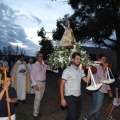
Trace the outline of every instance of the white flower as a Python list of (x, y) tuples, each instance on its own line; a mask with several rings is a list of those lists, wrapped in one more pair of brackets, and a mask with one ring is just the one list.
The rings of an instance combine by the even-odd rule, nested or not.
[(85, 54), (87, 52), (82, 50), (81, 49), (81, 54)]
[(86, 58), (81, 58), (82, 61), (86, 60), (84, 59)]
[(82, 53), (81, 54), (82, 56), (81, 60), (82, 59), (81, 63), (86, 65), (86, 64), (90, 63), (89, 57), (90, 56), (86, 53), (87, 52), (80, 48), (80, 47), (78, 43), (77, 43), (73, 45), (73, 49), (70, 50), (70, 51), (64, 47), (60, 47), (51, 54), (49, 60), (51, 66), (58, 65), (56, 66), (61, 67), (68, 66), (71, 60), (71, 57), (74, 52)]
[(77, 51), (76, 49), (76, 45), (73, 45), (73, 49), (71, 49), (72, 54), (73, 53)]
[(64, 51), (59, 51), (59, 54), (62, 54), (63, 52)]
[(64, 57), (59, 56), (58, 61), (61, 63), (63, 63), (64, 59)]

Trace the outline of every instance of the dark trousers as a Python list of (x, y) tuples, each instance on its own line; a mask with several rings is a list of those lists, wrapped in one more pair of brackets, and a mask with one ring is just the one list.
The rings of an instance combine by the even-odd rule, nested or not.
[(70, 96), (65, 96), (65, 97), (67, 104), (67, 115), (65, 120), (78, 120), (80, 116), (82, 105), (82, 101), (81, 96), (76, 97), (72, 95)]

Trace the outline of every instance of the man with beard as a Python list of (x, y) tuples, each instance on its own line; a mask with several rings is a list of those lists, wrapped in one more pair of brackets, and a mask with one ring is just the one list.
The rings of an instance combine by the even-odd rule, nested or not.
[(67, 115), (66, 120), (78, 120), (80, 115), (82, 103), (81, 96), (81, 79), (85, 81), (84, 82), (88, 83), (90, 80), (90, 76), (89, 71), (87, 77), (86, 76), (84, 73), (83, 69), (79, 69), (80, 64), (81, 60), (81, 55), (78, 53), (73, 53), (72, 58), (72, 64), (63, 71), (62, 77), (60, 85), (61, 104), (61, 105), (65, 107), (66, 105), (67, 109)]

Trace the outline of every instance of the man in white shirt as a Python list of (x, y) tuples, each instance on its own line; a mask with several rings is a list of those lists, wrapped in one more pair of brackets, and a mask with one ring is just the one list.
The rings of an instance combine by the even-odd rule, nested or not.
[(90, 79), (90, 76), (89, 71), (87, 76), (85, 75), (83, 69), (79, 69), (80, 64), (81, 60), (81, 55), (78, 53), (73, 53), (72, 58), (72, 64), (63, 71), (62, 77), (60, 85), (60, 91), (61, 101), (61, 105), (65, 107), (66, 105), (67, 109), (67, 115), (65, 120), (78, 120), (80, 115), (82, 105), (81, 94), (81, 80), (82, 80), (87, 83), (89, 83)]

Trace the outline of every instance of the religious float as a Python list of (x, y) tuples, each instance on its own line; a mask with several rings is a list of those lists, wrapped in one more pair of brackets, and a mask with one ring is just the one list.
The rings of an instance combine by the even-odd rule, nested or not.
[(93, 61), (93, 63), (90, 59), (90, 57), (88, 53), (81, 48), (79, 43), (77, 42), (76, 42), (72, 29), (70, 27), (70, 22), (68, 18), (65, 22), (65, 31), (62, 37), (57, 49), (50, 55), (49, 59), (49, 63), (52, 68), (53, 68), (53, 72), (58, 73), (58, 68), (64, 69), (65, 68), (71, 64), (71, 57), (74, 52), (80, 53), (81, 55), (81, 63), (79, 67), (79, 69), (83, 69), (85, 70), (87, 65), (89, 65), (92, 67), (87, 70), (90, 72), (91, 78), (91, 84), (89, 86), (87, 85), (86, 89), (93, 91), (97, 90), (98, 89), (102, 86), (103, 83), (108, 84), (112, 83), (113, 81), (114, 83), (114, 76), (113, 79), (110, 79), (110, 75), (109, 74), (110, 68), (107, 68), (106, 77), (106, 79), (103, 78), (101, 83), (97, 84), (96, 85), (93, 75), (93, 73), (97, 72), (96, 71), (96, 67), (95, 69), (94, 65), (100, 65), (99, 61)]

